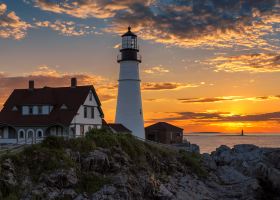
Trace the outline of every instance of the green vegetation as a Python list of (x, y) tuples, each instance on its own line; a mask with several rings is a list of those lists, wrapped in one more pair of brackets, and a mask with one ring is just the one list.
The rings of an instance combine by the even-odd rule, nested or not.
[(6, 200), (16, 200), (18, 199), (19, 189), (15, 187), (8, 187), (0, 182), (0, 199), (3, 200), (1, 199)]
[(201, 156), (199, 154), (187, 152), (185, 151), (179, 151), (181, 157), (180, 158), (181, 162), (185, 165), (189, 167), (190, 167), (190, 169), (200, 177), (205, 178), (206, 178), (208, 174), (206, 170), (201, 167)]
[(76, 191), (79, 192), (86, 192), (90, 194), (96, 192), (102, 187), (105, 185), (110, 183), (110, 180), (108, 178), (100, 177), (102, 176), (97, 176), (92, 174), (88, 175), (89, 174), (85, 175), (85, 174), (80, 176), (80, 180), (77, 187)]
[[(87, 192), (92, 193), (99, 190), (104, 185), (109, 183), (111, 181), (106, 176), (96, 175), (89, 173), (85, 174), (81, 169), (80, 164), (72, 160), (66, 150), (66, 149), (70, 149), (71, 151), (78, 152), (83, 156), (99, 147), (110, 149), (117, 147), (121, 148), (126, 154), (128, 154), (132, 161), (134, 163), (130, 169), (131, 173), (137, 173), (140, 168), (144, 169), (153, 173), (158, 173), (158, 176), (167, 177), (168, 174), (172, 174), (172, 172), (163, 167), (162, 163), (168, 163), (177, 158), (177, 163), (185, 167), (203, 178), (207, 176), (207, 172), (201, 167), (201, 160), (200, 155), (196, 154), (188, 153), (184, 151), (175, 151), (174, 149), (155, 144), (151, 144), (143, 142), (128, 134), (113, 134), (106, 130), (91, 130), (85, 138), (67, 139), (59, 137), (48, 137), (40, 144), (33, 145), (15, 154), (9, 154), (1, 157), (0, 162), (7, 158), (11, 159), (15, 167), (17, 181), (21, 182), (23, 176), (30, 176), (34, 185), (38, 182), (41, 175), (50, 173), (58, 169), (64, 169), (75, 168), (78, 175), (79, 180), (75, 190), (81, 192)], [(2, 185), (0, 180), (0, 199), (10, 200), (17, 199), (20, 190), (17, 188), (8, 188)], [(1, 175), (1, 168), (0, 170), (0, 177)]]

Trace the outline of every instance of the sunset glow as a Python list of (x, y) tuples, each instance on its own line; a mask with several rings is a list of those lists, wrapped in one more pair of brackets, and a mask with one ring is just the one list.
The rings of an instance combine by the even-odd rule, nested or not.
[(101, 99), (106, 121), (113, 122), (115, 116), (119, 66), (117, 62), (118, 49), (120, 45), (120, 34), (125, 32), (130, 24), (140, 39), (140, 53), (143, 58), (140, 68), (142, 94), (145, 126), (162, 120), (183, 127), (185, 133), (196, 132), (217, 132), (240, 133), (243, 128), (245, 132), (260, 133), (280, 133), (280, 6), (278, 0), (243, 1), (239, 0), (229, 1), (195, 1), (155, 0), (97, 1), (91, 0), (87, 1), (73, 0), (62, 1), (54, 0), (20, 0), (16, 1), (0, 0), (0, 109), (14, 88), (26, 88), (30, 79), (35, 79), (35, 87), (52, 86), (69, 86), (71, 77), (76, 76), (79, 84), (93, 84)]

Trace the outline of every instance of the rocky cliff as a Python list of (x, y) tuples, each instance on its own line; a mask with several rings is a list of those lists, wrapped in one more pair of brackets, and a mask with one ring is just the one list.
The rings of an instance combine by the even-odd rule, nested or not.
[(48, 138), (41, 144), (31, 146), (17, 154), (1, 157), (0, 186), (0, 199), (20, 199), (24, 200), (43, 199), (52, 199), (99, 200), (103, 199), (114, 200), (122, 199), (127, 200), (157, 199), (161, 200), (190, 199), (226, 199), (280, 199), (280, 149), (269, 149), (261, 148), (251, 145), (238, 145), (231, 149), (223, 145), (211, 154), (202, 155), (175, 150), (149, 144), (139, 141), (128, 135), (117, 135), (101, 131), (91, 133), (85, 138), (67, 140), (60, 138)]

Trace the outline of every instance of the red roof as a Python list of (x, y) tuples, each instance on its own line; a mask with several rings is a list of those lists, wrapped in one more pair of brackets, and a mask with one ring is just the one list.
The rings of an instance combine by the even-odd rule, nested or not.
[(158, 123), (151, 125), (145, 128), (147, 130), (161, 130), (176, 131), (181, 131), (185, 130), (181, 128), (165, 122), (158, 122)]
[[(101, 108), (101, 104), (99, 99), (93, 86), (78, 86), (74, 87), (64, 87), (52, 88), (48, 87), (32, 89), (15, 89), (6, 101), (2, 110), (0, 113), (0, 124), (4, 124), (14, 126), (49, 126), (55, 124), (59, 124), (67, 126), (69, 125), (76, 114), (79, 108), (85, 101), (90, 91), (92, 91), (96, 99), (101, 116), (103, 119), (103, 112)], [(49, 115), (22, 115), (19, 108), (24, 105), (50, 105), (55, 106)], [(60, 109), (63, 104), (67, 106), (67, 109)], [(17, 107), (18, 111), (12, 111), (15, 106)]]

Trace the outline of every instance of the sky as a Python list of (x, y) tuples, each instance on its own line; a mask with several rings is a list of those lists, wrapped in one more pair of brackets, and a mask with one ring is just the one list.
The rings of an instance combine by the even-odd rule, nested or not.
[(0, 0), (0, 108), (14, 88), (26, 88), (30, 79), (35, 80), (35, 87), (52, 86), (69, 86), (71, 77), (77, 77), (80, 85), (93, 84), (101, 100), (106, 121), (113, 122), (115, 116), (119, 67), (117, 60), (122, 33), (126, 32), (129, 25), (139, 38), (140, 52), (143, 61), (140, 66), (140, 72), (145, 126), (160, 121), (164, 121), (183, 127), (185, 132), (240, 132), (243, 128), (245, 132), (280, 133), (280, 0), (110, 0)]

